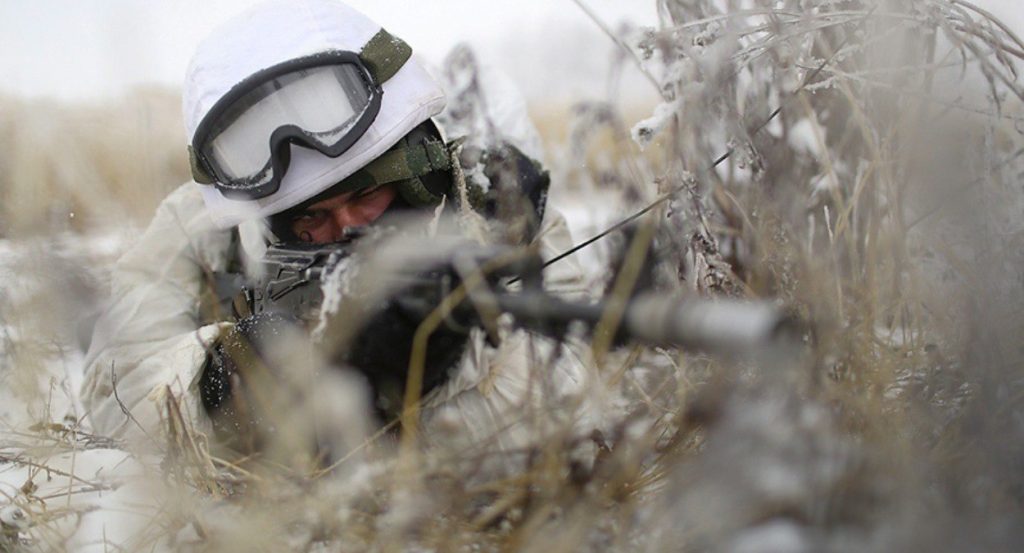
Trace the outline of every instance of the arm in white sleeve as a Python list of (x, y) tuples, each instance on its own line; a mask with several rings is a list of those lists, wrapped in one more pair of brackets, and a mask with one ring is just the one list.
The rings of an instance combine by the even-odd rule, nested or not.
[(208, 423), (196, 386), (210, 349), (227, 322), (200, 326), (199, 307), (203, 282), (214, 270), (223, 270), (231, 241), (230, 232), (216, 228), (207, 214), (195, 185), (190, 183), (179, 188), (162, 202), (148, 228), (133, 246), (117, 261), (112, 274), (110, 304), (97, 324), (86, 360), (82, 397), (96, 432), (118, 437), (135, 437), (143, 435), (156, 439), (166, 412), (167, 400), (176, 401), (187, 423), (205, 432)]

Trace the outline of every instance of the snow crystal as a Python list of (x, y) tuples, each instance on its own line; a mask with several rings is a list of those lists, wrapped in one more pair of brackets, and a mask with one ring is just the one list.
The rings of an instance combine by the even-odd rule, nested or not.
[(644, 148), (673, 121), (677, 114), (681, 112), (682, 105), (676, 101), (670, 102), (662, 102), (656, 107), (652, 116), (637, 123), (631, 130), (631, 135), (634, 141), (640, 146)]

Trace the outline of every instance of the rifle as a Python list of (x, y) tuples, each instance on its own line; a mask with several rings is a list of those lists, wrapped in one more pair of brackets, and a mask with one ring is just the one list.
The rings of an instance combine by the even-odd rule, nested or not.
[[(487, 274), (477, 289), (486, 289), (486, 293), (469, 293), (467, 299), (454, 308), (445, 323), (452, 329), (486, 326), (485, 312), (510, 314), (518, 327), (557, 338), (563, 337), (572, 324), (579, 324), (591, 332), (598, 326), (609, 309), (616, 307), (623, 313), (613, 341), (619, 344), (632, 341), (649, 345), (675, 347), (713, 354), (728, 354), (765, 347), (791, 336), (798, 323), (773, 302), (729, 299), (673, 299), (656, 292), (642, 292), (616, 305), (614, 299), (589, 302), (567, 300), (544, 290), (542, 274), (544, 264), (538, 255), (510, 248), (462, 247), (439, 257), (431, 266), (413, 267), (386, 278), (396, 293), (388, 299), (416, 319), (425, 318), (475, 270)], [(351, 255), (352, 241), (325, 245), (279, 244), (270, 246), (263, 261), (265, 278), (243, 291), (249, 313), (282, 312), (305, 321), (314, 321), (323, 301), (325, 278)], [(509, 260), (488, 271), (482, 269), (502, 258)]]
[[(790, 342), (799, 326), (774, 303), (716, 299), (673, 299), (648, 291), (625, 300), (609, 298), (594, 302), (566, 300), (543, 289), (544, 261), (525, 248), (469, 246), (464, 242), (431, 250), (421, 241), (411, 240), (402, 251), (389, 253), (402, 261), (383, 274), (372, 272), (374, 284), (385, 290), (366, 293), (370, 298), (330, 316), (321, 308), (325, 298), (325, 285), (338, 285), (335, 272), (351, 270), (345, 264), (356, 252), (353, 241), (323, 245), (271, 245), (263, 259), (263, 278), (242, 293), (246, 311), (253, 315), (278, 313), (322, 328), (326, 319), (328, 329), (320, 334), (321, 353), (332, 365), (341, 362), (362, 372), (374, 390), (376, 406), (385, 421), (395, 418), (402, 404), (412, 359), (412, 347), (423, 323), (445, 303), (443, 323), (432, 328), (426, 342), (419, 388), (422, 395), (444, 382), (463, 355), (471, 328), (484, 328), (492, 345), (500, 339), (493, 323), (498, 315), (508, 314), (517, 326), (561, 341), (575, 324), (594, 334), (613, 308), (619, 315), (607, 343), (615, 346), (630, 342), (681, 348), (718, 355), (753, 355)], [(362, 321), (354, 326), (349, 319)]]

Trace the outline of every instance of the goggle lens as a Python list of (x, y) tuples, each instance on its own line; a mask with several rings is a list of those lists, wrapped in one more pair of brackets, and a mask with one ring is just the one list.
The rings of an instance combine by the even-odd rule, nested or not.
[(276, 191), (281, 178), (286, 160), (275, 165), (277, 150), (292, 143), (314, 149), (333, 158), (340, 155), (364, 133), (379, 109), (379, 93), (367, 71), (360, 63), (323, 60), (323, 64), (301, 67), (270, 77), (233, 99), (217, 113), (203, 133), (199, 151), (223, 193), (253, 199), (268, 195)]

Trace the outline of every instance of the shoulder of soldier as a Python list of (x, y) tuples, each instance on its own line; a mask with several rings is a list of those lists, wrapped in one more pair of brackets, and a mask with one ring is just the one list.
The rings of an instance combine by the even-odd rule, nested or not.
[(434, 119), (444, 130), (448, 139), (466, 138), (468, 142), (477, 146), (507, 143), (513, 145), (527, 156), (540, 163), (544, 162), (544, 152), (540, 135), (529, 114), (526, 100), (516, 82), (500, 68), (485, 57), (465, 45), (458, 45), (450, 52), (440, 66), (425, 65), (446, 92), (447, 98), (446, 108)]
[(118, 265), (132, 267), (164, 267), (173, 259), (189, 259), (195, 264), (218, 267), (223, 265), (230, 241), (231, 231), (217, 228), (208, 213), (196, 184), (189, 182), (178, 187), (162, 200), (144, 232), (138, 237), (133, 246), (121, 258)]
[(206, 213), (202, 197), (197, 185), (192, 182), (186, 182), (174, 189), (160, 202), (153, 219), (154, 223), (165, 222), (172, 224), (176, 221), (185, 223), (197, 230), (214, 229), (213, 224)]

